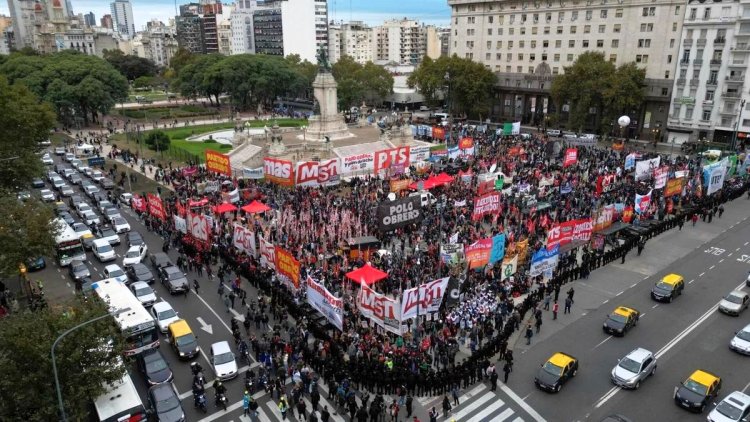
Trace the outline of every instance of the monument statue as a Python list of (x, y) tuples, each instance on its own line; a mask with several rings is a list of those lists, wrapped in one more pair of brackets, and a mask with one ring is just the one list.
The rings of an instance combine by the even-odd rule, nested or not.
[(326, 49), (324, 46), (321, 46), (317, 53), (317, 60), (320, 72), (324, 72), (326, 73), (331, 71), (331, 67)]

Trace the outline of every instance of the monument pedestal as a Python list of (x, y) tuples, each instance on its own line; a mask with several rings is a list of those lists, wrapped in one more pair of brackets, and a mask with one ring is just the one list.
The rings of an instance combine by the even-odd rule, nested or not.
[(310, 117), (308, 121), (309, 123), (306, 133), (306, 140), (313, 142), (325, 142), (327, 137), (331, 140), (346, 138), (351, 137), (348, 127), (345, 122), (342, 114), (337, 111), (337, 84), (332, 74), (328, 72), (319, 72), (316, 77), (313, 83), (314, 95), (318, 103), (320, 113)]

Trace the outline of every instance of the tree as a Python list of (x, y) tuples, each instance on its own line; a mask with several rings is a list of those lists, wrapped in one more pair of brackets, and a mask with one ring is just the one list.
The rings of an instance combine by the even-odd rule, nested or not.
[[(51, 347), (56, 338), (68, 329), (107, 313), (106, 305), (99, 301), (83, 301), (75, 300), (62, 306), (36, 312), (19, 312), (6, 317), (0, 325), (0, 367), (2, 371), (0, 378), (0, 396), (4, 397), (0, 405), (0, 420), (50, 421), (59, 419), (57, 400), (52, 374), (50, 354)], [(69, 420), (87, 420), (91, 401), (105, 392), (104, 384), (114, 382), (122, 377), (126, 367), (116, 364), (122, 350), (122, 343), (119, 332), (111, 318), (106, 318), (76, 330), (67, 335), (56, 347), (56, 362), (65, 409)], [(111, 339), (115, 340), (113, 347), (102, 347)]]
[(438, 93), (442, 92), (447, 98), (449, 111), (454, 114), (464, 114), (472, 116), (478, 116), (489, 111), (490, 100), (496, 81), (495, 75), (481, 64), (465, 58), (460, 58), (455, 54), (450, 57), (441, 57), (436, 60), (425, 58), (415, 72), (406, 80), (410, 87), (416, 87), (433, 105), (437, 100)]
[(382, 101), (388, 95), (392, 92), (393, 84), (393, 77), (386, 69), (369, 62), (364, 65), (358, 63), (348, 56), (342, 56), (332, 67), (332, 73), (338, 84), (338, 89), (339, 109), (348, 109), (350, 106), (357, 105), (364, 101), (378, 103)]
[(40, 102), (38, 97), (31, 92), (26, 86), (19, 84), (10, 85), (5, 77), (0, 76), (0, 138), (0, 195), (9, 194), (30, 185), (33, 178), (41, 176), (43, 172), (43, 166), (36, 154), (39, 147), (39, 141), (45, 140), (49, 135), (49, 131), (54, 125), (55, 114), (49, 104)]
[(168, 135), (164, 132), (160, 130), (151, 130), (146, 136), (144, 142), (150, 149), (158, 151), (164, 151), (168, 149), (170, 145), (171, 141)]
[(27, 259), (42, 256), (55, 257), (54, 237), (60, 230), (52, 224), (54, 214), (50, 206), (34, 198), (23, 201), (16, 199), (15, 195), (6, 193), (0, 197), (0, 215), (4, 216), (0, 227), (0, 245), (4, 245), (0, 254), (0, 275), (11, 277), (19, 274), (19, 264), (24, 263)]
[(155, 63), (148, 59), (133, 55), (126, 55), (119, 49), (114, 50), (104, 50), (103, 55), (105, 60), (108, 62), (130, 81), (133, 81), (138, 78), (144, 76), (155, 76), (159, 70)]
[(393, 91), (393, 87), (394, 81), (393, 77), (384, 67), (376, 65), (371, 62), (367, 62), (360, 70), (357, 75), (361, 84), (363, 99), (370, 104), (379, 103)]
[(182, 96), (195, 99), (199, 96), (207, 96), (213, 105), (213, 98), (217, 99), (215, 104), (219, 105), (219, 96), (222, 92), (223, 82), (217, 78), (217, 73), (208, 74), (208, 70), (214, 65), (222, 61), (225, 57), (218, 54), (210, 54), (208, 55), (197, 55), (195, 59), (189, 64), (185, 65), (179, 72), (175, 84)]
[(572, 65), (565, 68), (565, 72), (554, 79), (551, 88), (551, 96), (559, 113), (563, 105), (567, 103), (569, 107), (568, 121), (571, 128), (581, 132), (592, 117), (591, 110), (595, 110), (601, 115), (599, 131), (606, 133), (614, 120), (620, 113), (628, 113), (640, 105), (643, 97), (642, 89), (645, 78), (645, 70), (639, 68), (633, 63), (624, 64), (617, 69), (613, 63), (606, 60), (603, 53), (587, 52), (580, 55)]

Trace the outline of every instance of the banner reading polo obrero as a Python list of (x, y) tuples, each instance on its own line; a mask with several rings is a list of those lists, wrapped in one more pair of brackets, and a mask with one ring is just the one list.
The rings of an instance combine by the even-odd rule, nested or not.
[(400, 335), (404, 332), (401, 322), (401, 307), (399, 302), (382, 294), (376, 293), (363, 283), (357, 296), (357, 306), (362, 315), (389, 332)]
[(375, 155), (375, 152), (365, 153), (341, 157), (341, 173), (346, 174), (357, 173), (364, 174), (372, 172), (374, 168)]
[(148, 210), (149, 214), (156, 218), (158, 218), (162, 220), (166, 220), (166, 215), (161, 198), (154, 194), (149, 193), (147, 196)]
[(262, 266), (275, 270), (275, 249), (274, 245), (262, 237), (259, 237), (260, 249), (260, 261)]
[(472, 213), (472, 220), (476, 221), (481, 220), (484, 215), (500, 212), (500, 192), (491, 192), (475, 199), (474, 204), (474, 209)]
[(394, 165), (402, 164), (408, 168), (410, 161), (410, 147), (408, 146), (399, 147), (375, 152), (374, 167), (374, 171), (377, 176), (381, 170), (387, 169)]
[(255, 257), (256, 255), (256, 250), (255, 237), (254, 232), (247, 228), (239, 224), (234, 224), (233, 242), (233, 246), (239, 250)]
[(307, 301), (310, 305), (323, 315), (331, 324), (341, 331), (343, 331), (343, 302), (341, 298), (337, 298), (326, 289), (323, 285), (316, 282), (315, 280), (308, 276), (306, 281)]
[(401, 302), (401, 321), (417, 317), (419, 315), (425, 315), (439, 311), (447, 286), (450, 277), (445, 277), (419, 286), (414, 288), (404, 290)]
[(485, 238), (477, 241), (470, 245), (465, 247), (464, 252), (465, 258), (469, 265), (470, 269), (482, 268), (489, 263), (490, 255), (493, 245), (492, 238)]
[(378, 227), (381, 232), (391, 231), (419, 221), (423, 218), (421, 207), (421, 198), (417, 196), (399, 199), (394, 201), (386, 201), (379, 205), (377, 211)]
[(205, 156), (206, 170), (215, 172), (229, 176), (232, 176), (229, 156), (213, 150), (207, 149), (205, 152)]
[(275, 250), (275, 264), (277, 275), (282, 282), (289, 288), (295, 292), (300, 287), (300, 262), (293, 257), (291, 253), (276, 245)]
[(282, 186), (287, 186), (289, 187), (294, 186), (295, 179), (294, 174), (294, 164), (290, 161), (267, 157), (264, 160), (264, 174), (265, 178), (272, 182)]

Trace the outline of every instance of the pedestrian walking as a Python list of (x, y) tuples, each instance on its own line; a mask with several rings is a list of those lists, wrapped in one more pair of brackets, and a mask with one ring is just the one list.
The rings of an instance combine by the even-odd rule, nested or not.
[(235, 303), (236, 293), (235, 295), (234, 291), (230, 291), (228, 295), (232, 309), (234, 309)]
[(551, 300), (551, 292), (548, 291), (545, 296), (544, 299), (544, 309), (545, 311), (549, 311), (550, 304)]
[[(695, 226), (698, 220), (698, 215), (695, 213), (694, 213), (691, 218), (693, 228)], [(747, 192), (750, 194), (750, 191)]]
[(724, 212), (724, 208), (723, 205), (719, 205), (718, 210), (718, 217), (721, 218)]
[[(406, 396), (405, 406), (407, 414), (406, 417), (408, 418), (412, 416), (413, 408), (413, 398), (410, 393)], [(363, 407), (367, 404), (363, 403)]]
[(200, 286), (198, 280), (196, 279), (194, 279), (193, 284), (194, 289), (196, 294), (199, 294), (199, 290)]
[(552, 308), (553, 316), (553, 320), (556, 320), (557, 318), (558, 313), (559, 309), (559, 305), (557, 300), (555, 300)]
[(284, 396), (281, 396), (279, 400), (278, 407), (279, 411), (280, 411), (282, 416), (282, 420), (286, 420), (286, 415), (289, 408), (289, 407)]
[(525, 344), (530, 345), (532, 336), (533, 336), (533, 330), (531, 324), (532, 323), (529, 323), (526, 329), (525, 338), (526, 336), (527, 343)]
[(564, 312), (564, 314), (566, 314), (570, 313), (571, 309), (572, 301), (570, 297), (567, 297), (565, 301)]
[(250, 408), (250, 397), (248, 391), (244, 391), (243, 400), (243, 414), (244, 416), (248, 416), (250, 411), (249, 406)]
[(490, 375), (491, 388), (490, 391), (496, 391), (497, 386), (498, 376), (497, 372), (493, 370), (493, 371)]
[(506, 385), (511, 371), (512, 373), (512, 363), (510, 362), (506, 362), (503, 368), (504, 374), (504, 382)]
[(224, 295), (224, 296), (223, 300), (226, 307), (226, 312), (229, 313), (230, 311), (230, 306), (231, 302), (229, 298), (229, 295)]
[(218, 290), (217, 289), (218, 294), (220, 297), (224, 295), (224, 285), (223, 283), (219, 283)]
[(452, 388), (451, 392), (453, 399), (453, 405), (455, 406), (459, 406), (460, 402), (459, 401), (459, 386), (458, 384), (454, 384)]
[(640, 256), (645, 246), (645, 241), (642, 237), (638, 242), (637, 247), (637, 256)]
[(540, 328), (542, 324), (542, 320), (541, 318), (537, 318), (535, 321), (536, 334), (540, 332)]
[(449, 414), (452, 410), (452, 407), (449, 399), (447, 395), (444, 395), (443, 402), (442, 401), (443, 414), (444, 418), (447, 418)]

